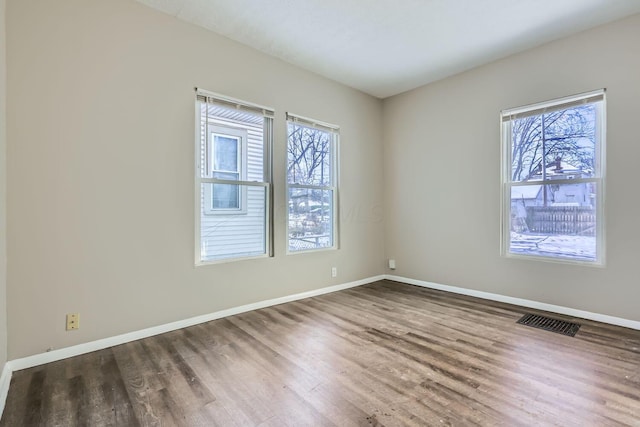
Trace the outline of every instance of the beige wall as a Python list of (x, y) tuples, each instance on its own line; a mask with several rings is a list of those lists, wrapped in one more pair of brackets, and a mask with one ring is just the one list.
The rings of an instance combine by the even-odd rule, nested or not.
[(5, 0), (0, 0), (0, 372), (7, 360), (7, 334), (6, 291), (6, 184), (6, 73), (5, 14), (6, 4)]
[[(383, 274), (381, 101), (304, 71), (129, 0), (59, 0), (55, 1), (9, 0), (7, 9), (8, 19), (8, 251), (10, 255), (8, 274), (9, 359), (15, 358), (124, 333), (249, 303)], [(194, 268), (194, 86), (276, 108), (275, 127), (275, 258)], [(341, 250), (285, 256), (284, 176), (286, 135), (284, 117), (286, 111), (341, 125)], [(80, 331), (64, 332), (65, 313), (80, 312)], [(331, 279), (331, 266), (338, 266), (338, 278)]]
[[(386, 232), (385, 239), (386, 256), (397, 259), (396, 275), (554, 304), (640, 321), (640, 287), (637, 282), (640, 247), (638, 172), (640, 146), (638, 134), (640, 89), (640, 56), (637, 49), (640, 36), (640, 14), (630, 18), (534, 49), (386, 100), (383, 104), (384, 130)], [(607, 87), (607, 119), (606, 268), (597, 268), (502, 258), (499, 253), (500, 201), (500, 140), (498, 119), (500, 110), (596, 89)]]
[[(635, 130), (640, 96), (640, 58), (634, 41), (640, 39), (640, 15), (487, 65), (382, 102), (140, 5), (132, 0), (9, 0), (7, 8), (7, 158), (7, 249), (10, 261), (7, 274), (9, 359), (99, 339), (244, 304), (383, 274), (384, 257), (397, 259), (397, 275), (566, 306), (636, 320), (640, 288), (634, 285), (634, 265), (640, 257), (640, 228), (635, 224), (640, 208), (635, 176), (640, 150)], [(499, 110), (603, 87), (608, 89), (607, 267), (600, 269), (502, 258), (499, 254)], [(276, 108), (275, 152), (276, 258), (193, 268), (193, 230), (194, 86)], [(284, 211), (285, 111), (341, 125), (341, 250), (286, 257)], [(5, 351), (3, 250), (0, 244), (0, 357)], [(72, 311), (81, 313), (81, 330), (64, 332), (64, 315)], [(0, 184), (0, 224), (4, 218), (4, 198)], [(340, 269), (337, 279), (329, 277), (332, 265)], [(0, 94), (4, 100), (4, 79), (0, 78)], [(0, 154), (5, 142), (0, 131)]]

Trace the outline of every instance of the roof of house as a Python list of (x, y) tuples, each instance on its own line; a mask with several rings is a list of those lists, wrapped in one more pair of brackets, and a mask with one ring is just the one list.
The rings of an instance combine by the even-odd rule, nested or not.
[(541, 191), (542, 185), (528, 185), (526, 186), (515, 186), (511, 188), (511, 200), (530, 199), (536, 199)]

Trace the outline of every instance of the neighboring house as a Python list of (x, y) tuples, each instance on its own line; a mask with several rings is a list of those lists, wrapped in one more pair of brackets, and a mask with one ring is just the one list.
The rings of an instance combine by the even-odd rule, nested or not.
[[(547, 201), (546, 206), (573, 206), (592, 207), (595, 199), (593, 188), (591, 183), (578, 183), (574, 184), (550, 185), (547, 188)], [(514, 186), (511, 190), (511, 197), (512, 211), (518, 212), (518, 216), (520, 216), (520, 209), (532, 206), (545, 206), (544, 199), (544, 191), (542, 185), (527, 185), (525, 186)], [(551, 180), (558, 179), (575, 179), (589, 176), (589, 175), (577, 167), (558, 159), (547, 166), (546, 175), (547, 179)], [(528, 181), (537, 181), (542, 179), (542, 175), (539, 168), (536, 174), (535, 172)]]
[(511, 188), (511, 196), (512, 210), (515, 208), (534, 206), (543, 206), (543, 198), (542, 185), (528, 185), (526, 186), (515, 186)]

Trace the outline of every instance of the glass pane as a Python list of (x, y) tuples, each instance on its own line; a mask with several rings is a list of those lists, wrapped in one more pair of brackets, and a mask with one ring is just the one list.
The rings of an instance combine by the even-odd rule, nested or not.
[(239, 186), (230, 184), (212, 184), (212, 209), (240, 209), (239, 196)]
[(225, 180), (238, 181), (239, 179), (239, 175), (238, 173), (228, 172), (214, 172), (213, 174), (213, 178), (221, 179)]
[(333, 191), (327, 190), (289, 188), (289, 222), (288, 227), (289, 251), (297, 251), (333, 247)]
[[(246, 195), (246, 204), (241, 211), (238, 211), (234, 214), (213, 214), (202, 205), (201, 214), (200, 240), (201, 244), (201, 260), (205, 262), (215, 260), (238, 257), (238, 258), (256, 256), (266, 254), (266, 238), (265, 234), (266, 226), (266, 188), (253, 186), (233, 185), (241, 195)], [(201, 184), (201, 196), (204, 202), (209, 184)]]
[[(243, 180), (264, 182), (264, 157), (265, 147), (264, 140), (265, 136), (264, 132), (266, 124), (272, 124), (272, 119), (260, 115), (215, 104), (208, 104), (202, 103), (200, 111), (200, 151), (201, 177), (210, 178), (213, 169), (242, 173)], [(231, 151), (228, 156), (218, 151), (218, 159), (215, 152), (216, 136), (226, 138), (228, 141), (220, 141), (223, 145), (227, 143)], [(235, 145), (230, 143), (235, 140)]]
[(511, 180), (517, 182), (547, 179), (567, 179), (591, 177), (595, 177), (596, 135), (596, 107), (594, 103), (586, 105), (518, 119), (511, 120), (511, 145), (512, 155)]
[(531, 185), (511, 187), (510, 220), (510, 253), (565, 258), (576, 260), (597, 261), (596, 228), (596, 183), (577, 183), (558, 185)]
[[(211, 184), (211, 209), (240, 209), (240, 188), (238, 185), (230, 184)], [(213, 176), (218, 179), (239, 180), (239, 173), (214, 172)]]
[(238, 171), (238, 153), (239, 139), (235, 137), (219, 135), (214, 135), (214, 161), (213, 170), (231, 171)]
[(292, 123), (288, 123), (288, 151), (287, 178), (289, 183), (296, 184), (327, 186), (332, 186), (332, 149), (333, 135), (328, 132)]

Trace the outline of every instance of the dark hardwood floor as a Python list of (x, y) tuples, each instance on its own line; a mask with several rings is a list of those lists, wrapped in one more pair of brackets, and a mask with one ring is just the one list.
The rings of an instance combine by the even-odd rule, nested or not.
[(640, 426), (640, 332), (580, 319), (581, 328), (574, 338), (515, 324), (528, 309), (386, 281), (242, 314), (14, 373), (0, 426), (324, 426), (411, 425), (424, 426), (471, 425), (492, 426)]

